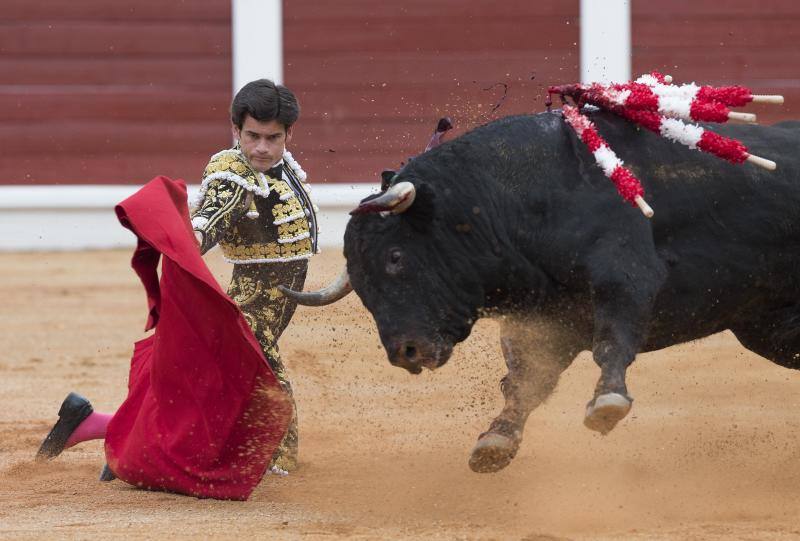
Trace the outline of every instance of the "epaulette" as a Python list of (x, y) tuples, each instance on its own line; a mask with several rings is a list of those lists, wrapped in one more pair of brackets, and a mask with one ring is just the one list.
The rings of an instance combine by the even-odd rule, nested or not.
[(213, 155), (203, 173), (203, 179), (198, 193), (192, 204), (192, 208), (196, 208), (201, 204), (207, 190), (213, 184), (225, 180), (235, 183), (244, 189), (254, 194), (265, 198), (269, 196), (269, 187), (263, 174), (257, 172), (250, 166), (240, 150), (235, 148), (224, 150)]

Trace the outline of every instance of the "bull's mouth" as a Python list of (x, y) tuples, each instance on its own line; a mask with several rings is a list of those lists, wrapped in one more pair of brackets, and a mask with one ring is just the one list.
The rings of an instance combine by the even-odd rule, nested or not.
[(405, 369), (412, 374), (420, 374), (424, 368), (434, 370), (445, 364), (449, 359), (452, 353), (454, 344), (447, 340), (441, 339), (433, 341), (414, 340), (407, 338), (401, 338), (389, 341), (386, 345), (387, 355), (391, 364)]

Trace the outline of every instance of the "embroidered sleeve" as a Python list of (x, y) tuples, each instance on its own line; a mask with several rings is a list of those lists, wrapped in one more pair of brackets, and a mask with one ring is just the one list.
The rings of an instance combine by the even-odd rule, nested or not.
[(247, 197), (248, 192), (239, 184), (225, 179), (217, 179), (209, 182), (202, 199), (192, 213), (192, 228), (202, 234), (201, 253), (205, 253), (223, 239), (232, 226), (241, 219), (246, 212), (248, 204)]

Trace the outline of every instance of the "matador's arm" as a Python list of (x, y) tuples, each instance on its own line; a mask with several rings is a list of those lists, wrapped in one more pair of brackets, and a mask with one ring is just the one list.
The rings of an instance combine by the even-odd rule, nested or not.
[(197, 238), (200, 243), (200, 250), (202, 255), (217, 244), (230, 230), (233, 224), (239, 221), (246, 212), (250, 201), (248, 195), (253, 196), (239, 184), (225, 179), (218, 179), (209, 183), (202, 199), (191, 214), (191, 222)]

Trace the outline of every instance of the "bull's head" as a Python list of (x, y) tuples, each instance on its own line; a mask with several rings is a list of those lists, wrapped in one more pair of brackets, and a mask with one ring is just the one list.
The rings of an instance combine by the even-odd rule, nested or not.
[(345, 233), (344, 246), (347, 267), (334, 284), (319, 291), (300, 293), (281, 287), (281, 291), (301, 304), (319, 306), (334, 302), (354, 289), (375, 320), (390, 362), (416, 374), (424, 367), (434, 369), (444, 364), (449, 358), (455, 344), (469, 335), (483, 297), (483, 289), (478, 279), (468, 252), (451, 238), (443, 237), (438, 223), (442, 217), (437, 211), (434, 191), (427, 185), (402, 173), (392, 179), (393, 183), (382, 194), (365, 199), (353, 212)]

